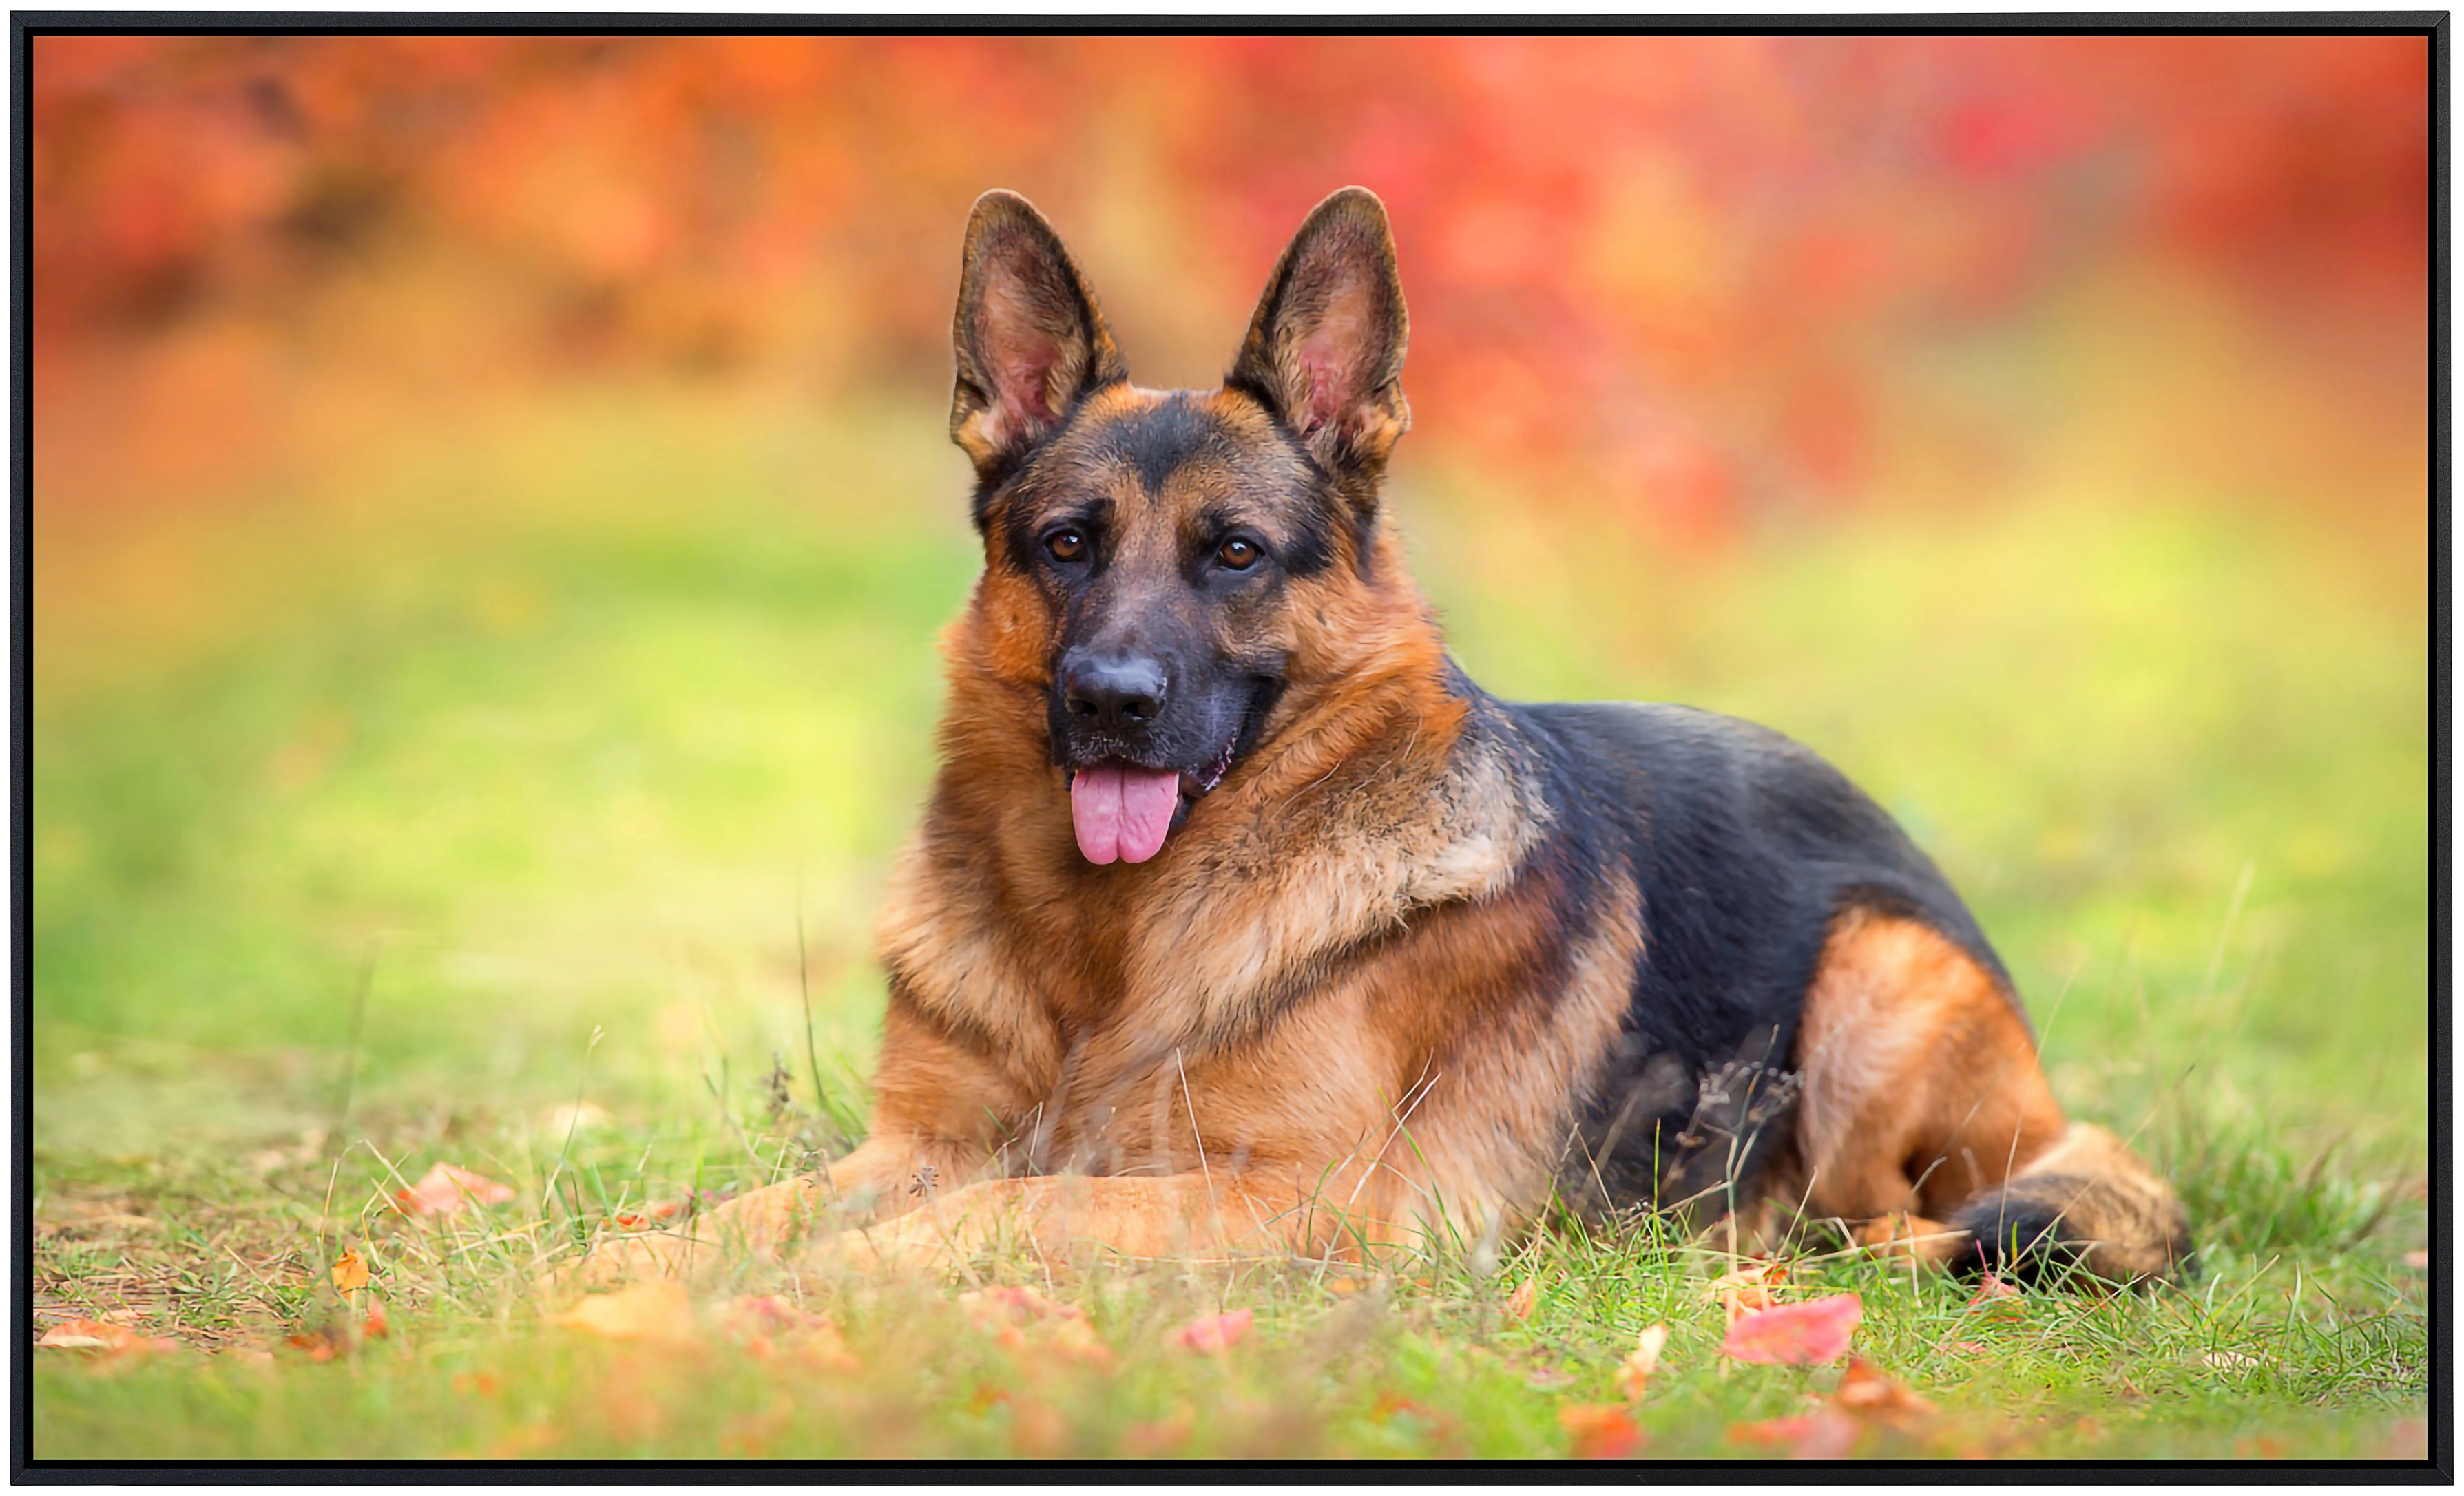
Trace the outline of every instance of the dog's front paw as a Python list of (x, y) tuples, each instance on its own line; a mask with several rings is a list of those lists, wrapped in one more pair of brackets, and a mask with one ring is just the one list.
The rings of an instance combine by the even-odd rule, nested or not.
[(688, 1236), (655, 1233), (604, 1241), (583, 1256), (557, 1267), (539, 1282), (543, 1293), (557, 1294), (605, 1287), (627, 1280), (691, 1277), (697, 1264), (711, 1256), (707, 1244)]

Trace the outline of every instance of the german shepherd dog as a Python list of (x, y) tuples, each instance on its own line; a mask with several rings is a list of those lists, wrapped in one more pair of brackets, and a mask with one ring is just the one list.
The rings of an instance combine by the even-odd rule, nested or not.
[[(2188, 1248), (2187, 1220), (2170, 1188), (2113, 1134), (2063, 1116), (2006, 970), (1945, 877), (1877, 805), (1812, 752), (1763, 727), (1675, 705), (1505, 703), (1465, 678), (1406, 570), (1380, 480), (1410, 415), (1399, 382), (1408, 327), (1388, 216), (1372, 192), (1347, 187), (1315, 208), (1281, 256), (1220, 389), (1163, 392), (1133, 386), (1092, 292), (1050, 225), (1021, 196), (995, 190), (974, 205), (956, 314), (953, 437), (972, 461), (985, 570), (945, 643), (949, 688), (930, 803), (893, 870), (878, 948), (890, 988), (869, 1140), (816, 1177), (755, 1192), (696, 1223), (697, 1238), (774, 1250), (819, 1225), (857, 1260), (958, 1258), (999, 1242), (1140, 1257), (1243, 1249), (1348, 1255), (1417, 1239), (1488, 1249), (1556, 1209), (1683, 1211), (1772, 1246), (1806, 1220), (1838, 1220), (1874, 1247), (2034, 1279), (2059, 1268), (2129, 1283), (2173, 1272)], [(695, 1236), (632, 1238), (584, 1262), (585, 1276), (679, 1267)]]

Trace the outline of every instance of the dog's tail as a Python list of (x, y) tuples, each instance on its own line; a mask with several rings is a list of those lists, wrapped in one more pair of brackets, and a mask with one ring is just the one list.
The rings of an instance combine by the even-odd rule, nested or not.
[(1948, 1223), (1968, 1236), (1954, 1260), (2018, 1281), (2038, 1284), (2079, 1271), (2116, 1284), (2139, 1284), (2178, 1277), (2189, 1266), (2189, 1225), (2187, 1213), (2169, 1184), (2125, 1144), (2102, 1128), (2074, 1122), (2053, 1147), (2026, 1162), (1998, 1192), (1988, 1193), (1961, 1208)]

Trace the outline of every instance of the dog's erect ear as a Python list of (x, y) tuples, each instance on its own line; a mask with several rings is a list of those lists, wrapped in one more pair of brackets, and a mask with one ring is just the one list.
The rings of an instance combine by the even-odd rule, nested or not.
[(1050, 225), (1023, 197), (998, 188), (977, 199), (968, 224), (954, 330), (956, 376), (950, 432), (987, 481), (997, 480), (1032, 446), (1058, 426), (1081, 394), (1126, 378), (1124, 363), (1087, 283)]
[(1399, 382), (1409, 330), (1391, 230), (1382, 202), (1368, 189), (1353, 186), (1335, 192), (1313, 209), (1276, 265), (1226, 383), (1268, 404), (1327, 468), (1342, 478), (1375, 480), (1411, 418)]

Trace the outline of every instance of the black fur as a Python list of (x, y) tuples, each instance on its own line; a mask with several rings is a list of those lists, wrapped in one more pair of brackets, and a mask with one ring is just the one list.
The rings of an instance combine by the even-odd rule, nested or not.
[(1881, 808), (1828, 763), (1778, 733), (1737, 719), (1671, 704), (1497, 704), (1533, 753), (1553, 818), (1548, 841), (1574, 862), (1629, 870), (1640, 894), (1643, 944), (1617, 1046), (1595, 1072), (1562, 1179), (1570, 1196), (1597, 1205), (1729, 1208), (1728, 1189), (1746, 1190), (1780, 1137), (1796, 1091), (1789, 1065), (1798, 1018), (1833, 920), (1848, 908), (1874, 908), (1921, 921), (1948, 937), (2007, 985), (2006, 972), (1965, 906), (1933, 864)]

